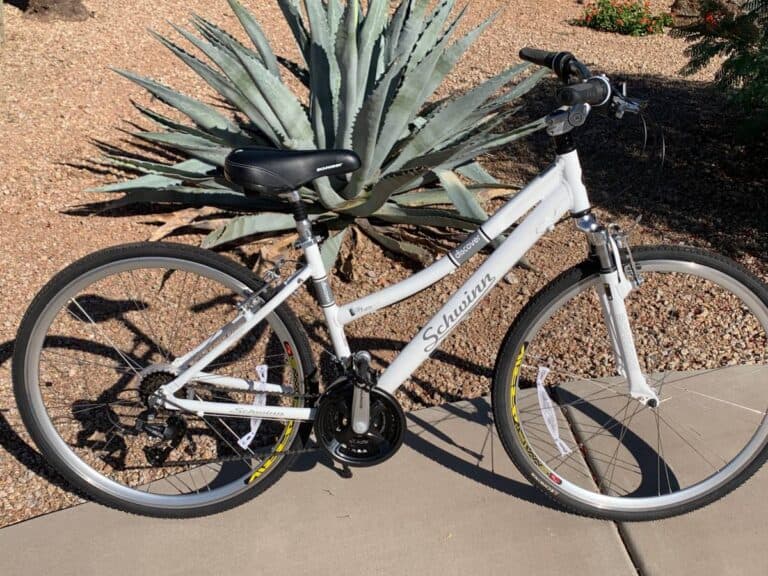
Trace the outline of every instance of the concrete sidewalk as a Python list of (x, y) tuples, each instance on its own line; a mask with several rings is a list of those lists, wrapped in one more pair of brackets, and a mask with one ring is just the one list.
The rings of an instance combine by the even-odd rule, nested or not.
[(379, 467), (353, 470), (353, 479), (342, 479), (326, 462), (307, 457), (275, 486), (247, 505), (214, 517), (181, 521), (156, 520), (127, 515), (90, 503), (0, 530), (0, 572), (3, 576), (55, 574), (100, 575), (293, 574), (334, 575), (409, 574), (449, 576), (455, 574), (527, 574), (610, 575), (637, 574), (768, 574), (764, 521), (768, 509), (763, 472), (726, 499), (696, 513), (667, 521), (620, 526), (613, 523), (585, 519), (553, 509), (516, 471), (496, 439), (489, 436), (489, 405), (480, 399), (409, 414), (409, 434), (399, 454)]

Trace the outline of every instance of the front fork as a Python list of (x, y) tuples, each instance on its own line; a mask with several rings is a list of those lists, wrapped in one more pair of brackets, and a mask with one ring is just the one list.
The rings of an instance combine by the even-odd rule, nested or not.
[[(649, 385), (641, 369), (625, 304), (625, 300), (632, 290), (641, 284), (642, 280), (632, 258), (626, 236), (616, 225), (608, 229), (599, 224), (591, 211), (577, 218), (577, 227), (587, 235), (591, 247), (600, 264), (600, 284), (597, 291), (619, 374), (627, 379), (630, 396), (642, 404), (653, 408), (658, 406), (659, 399), (656, 393)], [(621, 255), (623, 249), (627, 255), (631, 278), (627, 278)]]

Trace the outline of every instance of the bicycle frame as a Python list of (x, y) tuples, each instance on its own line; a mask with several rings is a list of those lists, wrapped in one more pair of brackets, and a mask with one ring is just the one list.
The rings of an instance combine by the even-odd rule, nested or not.
[[(304, 245), (307, 265), (287, 279), (280, 290), (265, 303), (253, 295), (242, 304), (240, 314), (194, 350), (174, 362), (178, 377), (159, 390), (166, 407), (197, 413), (270, 419), (313, 420), (315, 408), (266, 406), (210, 402), (177, 398), (173, 395), (189, 381), (211, 382), (222, 388), (255, 392), (292, 391), (277, 385), (206, 374), (204, 368), (260, 322), (311, 278), (329, 330), (334, 350), (338, 358), (347, 360), (351, 355), (344, 330), (345, 325), (361, 317), (406, 299), (436, 283), (453, 272), (518, 221), (519, 225), (422, 328), (379, 377), (377, 386), (390, 394), (395, 392), (469, 313), (515, 265), (532, 246), (568, 212), (574, 215), (587, 214), (590, 208), (577, 150), (556, 156), (555, 162), (526, 186), (456, 248), (420, 272), (392, 286), (339, 307), (334, 301), (318, 246), (305, 229), (303, 235), (309, 239)], [(603, 286), (600, 297), (619, 370), (628, 377), (631, 395), (641, 401), (656, 397), (641, 374), (623, 300), (631, 289), (620, 265), (602, 274)], [(618, 256), (618, 248), (605, 232), (605, 245)], [(596, 229), (579, 227), (589, 235)]]

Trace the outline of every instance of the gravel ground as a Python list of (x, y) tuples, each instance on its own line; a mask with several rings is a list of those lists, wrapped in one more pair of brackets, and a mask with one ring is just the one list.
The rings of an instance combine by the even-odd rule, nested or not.
[[(191, 10), (233, 29), (236, 24), (224, 1), (170, 0), (163, 2), (86, 0), (93, 17), (83, 22), (40, 22), (24, 18), (13, 6), (5, 6), (6, 40), (0, 52), (0, 174), (0, 217), (6, 233), (0, 282), (0, 527), (76, 503), (77, 499), (32, 448), (20, 422), (11, 391), (9, 358), (18, 321), (31, 298), (52, 274), (70, 262), (100, 247), (147, 238), (152, 230), (148, 217), (138, 215), (115, 218), (64, 215), (71, 206), (100, 199), (82, 190), (111, 179), (69, 166), (96, 154), (91, 141), (115, 141), (126, 120), (137, 120), (129, 99), (145, 99), (141, 91), (107, 70), (108, 66), (138, 70), (200, 97), (206, 94), (199, 82), (145, 32), (148, 27), (167, 32), (166, 19), (182, 23)], [(469, 28), (501, 6), (507, 9), (446, 82), (443, 91), (466, 88), (513, 63), (522, 45), (569, 49), (600, 70), (628, 77), (641, 93), (654, 99), (653, 113), (667, 136), (666, 172), (660, 184), (658, 155), (640, 153), (638, 125), (619, 131), (605, 120), (597, 121), (583, 159), (603, 215), (628, 225), (638, 214), (644, 217), (634, 236), (637, 243), (688, 242), (726, 251), (767, 279), (765, 202), (754, 204), (767, 183), (746, 149), (735, 145), (729, 121), (722, 130), (722, 99), (702, 83), (712, 78), (712, 69), (684, 81), (676, 74), (685, 62), (684, 42), (664, 36), (627, 38), (569, 26), (565, 21), (578, 15), (581, 6), (570, 0), (476, 0), (463, 27)], [(418, 372), (400, 398), (407, 408), (485, 394), (499, 341), (522, 304), (558, 272), (584, 257), (583, 242), (562, 225), (529, 255), (538, 272), (516, 272), (516, 283), (501, 285)], [(482, 259), (477, 256), (469, 267), (403, 305), (369, 316), (352, 326), (351, 335), (354, 346), (370, 348), (384, 364)], [(352, 284), (333, 278), (341, 302), (404, 278), (413, 271), (406, 263), (386, 258), (378, 247), (363, 239), (355, 251), (359, 278)], [(545, 139), (536, 139), (489, 158), (487, 167), (508, 181), (523, 182), (543, 166), (551, 153)], [(279, 54), (294, 55), (296, 50), (275, 4), (258, 2), (257, 14)], [(306, 297), (295, 304), (311, 331), (318, 355), (328, 342)], [(547, 110), (547, 87), (541, 89), (543, 105), (530, 104), (527, 115)], [(619, 153), (610, 136), (627, 145)], [(656, 2), (655, 8), (666, 8), (671, 2)]]

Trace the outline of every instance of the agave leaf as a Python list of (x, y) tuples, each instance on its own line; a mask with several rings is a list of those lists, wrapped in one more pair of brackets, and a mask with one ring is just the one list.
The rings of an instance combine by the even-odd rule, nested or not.
[(365, 82), (361, 87), (359, 107), (361, 107), (366, 100), (374, 90), (377, 85), (379, 80), (383, 75), (388, 67), (387, 61), (385, 57), (386, 43), (386, 38), (383, 32), (375, 42), (373, 47), (368, 66), (364, 67), (359, 62), (358, 66), (359, 76), (360, 78), (361, 72), (364, 77), (361, 81)]
[(413, 159), (404, 166), (402, 170), (414, 169), (421, 167), (427, 167), (451, 170), (467, 163), (483, 153), (487, 152), (533, 133), (545, 127), (544, 119), (542, 118), (509, 131), (504, 134), (492, 134), (482, 133), (473, 137), (466, 141), (440, 150), (434, 151)]
[(472, 139), (482, 138), (489, 135), (511, 117), (519, 113), (520, 107), (512, 109), (508, 109), (504, 111), (497, 111), (478, 116), (474, 115), (465, 120), (462, 126), (457, 128), (456, 134), (450, 134), (433, 149), (439, 150), (467, 142)]
[(547, 76), (550, 72), (548, 69), (542, 68), (537, 70), (532, 74), (517, 84), (510, 90), (487, 104), (487, 108), (497, 108), (519, 98), (528, 92), (538, 84), (541, 79)]
[(158, 174), (180, 179), (186, 181), (208, 180), (213, 176), (207, 174), (216, 168), (215, 166), (198, 160), (191, 160), (185, 163), (187, 168), (179, 168), (178, 165), (171, 165), (148, 161), (141, 160), (129, 157), (109, 154), (104, 156), (106, 164), (133, 169), (152, 174)]
[(508, 69), (461, 96), (447, 103), (428, 119), (426, 124), (405, 146), (395, 160), (387, 166), (386, 171), (393, 171), (399, 169), (410, 160), (434, 148), (435, 144), (440, 142), (458, 130), (465, 120), (475, 112), (480, 105), (522, 71), (528, 65), (520, 65)]
[(141, 188), (129, 190), (121, 200), (125, 200), (124, 204), (146, 203), (169, 204), (176, 204), (188, 206), (210, 206), (235, 210), (272, 211), (278, 211), (286, 205), (258, 197), (248, 197), (233, 190), (216, 190), (199, 187), (191, 187), (178, 185), (165, 188)]
[(280, 78), (280, 72), (277, 60), (272, 50), (270, 45), (258, 23), (250, 12), (243, 7), (238, 0), (228, 0), (229, 4), (258, 52), (265, 67), (278, 78)]
[(529, 135), (546, 127), (546, 118), (543, 117), (518, 128), (506, 132), (502, 134), (497, 134), (491, 138), (487, 138), (485, 142), (472, 149), (465, 152), (458, 157), (465, 157), (464, 163), (468, 160), (467, 156), (470, 154), (474, 157), (506, 145), (512, 142)]
[(325, 11), (321, 2), (317, 0), (305, 0), (304, 3), (310, 25), (311, 40), (310, 55), (310, 95), (312, 102), (312, 111), (315, 118), (315, 130), (318, 135), (318, 121), (322, 121), (323, 140), (317, 140), (318, 148), (331, 148), (334, 144), (338, 114), (338, 105), (340, 81), (340, 71), (335, 56), (334, 39), (331, 35)]
[(372, 63), (379, 59), (373, 60), (374, 52), (377, 46), (381, 47), (379, 41), (387, 23), (389, 0), (369, 0), (367, 12), (360, 31), (357, 80), (358, 97), (357, 108), (361, 107), (369, 85), (371, 81), (375, 82), (378, 78), (375, 74), (374, 66), (374, 78), (370, 78)]
[(429, 4), (429, 0), (411, 0), (409, 3), (407, 16), (404, 21), (397, 41), (396, 51), (394, 57), (396, 58), (407, 57), (411, 55), (420, 36), (423, 30), (425, 12)]
[(340, 0), (326, 0), (326, 8), (328, 27), (331, 38), (336, 38), (345, 9), (342, 5)]
[(320, 250), (324, 265), (327, 271), (331, 271), (337, 260), (339, 252), (345, 238), (348, 229), (345, 228), (336, 234), (326, 239), (322, 244)]
[[(232, 219), (223, 226), (210, 233), (203, 241), (201, 247), (209, 248), (249, 236), (278, 231), (291, 230), (295, 228), (295, 221), (292, 215), (278, 212), (262, 212), (257, 214), (240, 216)], [(325, 213), (323, 214), (310, 214), (310, 220), (326, 219), (336, 215)]]
[(402, 0), (399, 4), (386, 29), (384, 33), (387, 40), (387, 44), (385, 52), (386, 60), (387, 64), (391, 64), (398, 56), (397, 50), (399, 38), (406, 18), (410, 11), (414, 0)]
[(336, 37), (335, 50), (340, 70), (339, 115), (337, 126), (335, 147), (340, 148), (349, 148), (352, 141), (352, 132), (354, 121), (358, 111), (358, 55), (357, 34), (359, 15), (360, 11), (357, 0), (348, 0), (346, 6), (343, 19)]
[(393, 173), (378, 181), (368, 193), (362, 194), (356, 198), (357, 202), (345, 209), (339, 208), (339, 210), (357, 216), (364, 216), (376, 212), (389, 198), (393, 194), (404, 189), (422, 176), (421, 171), (404, 171), (397, 173)]
[(205, 248), (209, 248), (245, 237), (257, 234), (288, 230), (296, 227), (292, 215), (270, 212), (264, 212), (258, 214), (241, 216), (233, 218), (223, 226), (213, 231), (205, 237), (201, 245)]
[(447, 19), (455, 4), (455, 0), (443, 0), (436, 5), (428, 20), (423, 31), (418, 40), (410, 57), (416, 62), (419, 62), (434, 46)]
[(310, 84), (309, 73), (304, 67), (284, 57), (278, 56), (277, 59), (280, 64), (285, 68), (306, 87), (309, 88)]
[(112, 69), (118, 74), (143, 87), (161, 101), (183, 113), (193, 121), (195, 125), (217, 137), (224, 138), (229, 134), (236, 135), (242, 135), (241, 129), (229, 119), (211, 107), (195, 99), (175, 91), (166, 86), (148, 78), (143, 77), (121, 69)]
[(498, 180), (486, 171), (484, 167), (478, 162), (474, 162), (457, 168), (456, 171), (463, 176), (479, 184), (498, 184)]
[[(284, 145), (289, 136), (286, 129), (282, 124), (251, 76), (248, 70), (238, 58), (229, 51), (201, 39), (180, 27), (173, 25), (174, 29), (215, 63), (236, 88), (259, 112), (279, 138), (280, 143)], [(237, 48), (234, 44), (230, 48)]]
[(189, 66), (225, 99), (236, 108), (243, 112), (269, 140), (275, 144), (279, 143), (280, 139), (258, 108), (235, 87), (229, 80), (196, 57), (169, 40), (158, 34), (151, 32), (153, 36)]
[(363, 219), (356, 220), (356, 223), (363, 232), (376, 242), (385, 248), (391, 251), (405, 256), (417, 261), (426, 267), (432, 261), (432, 257), (429, 251), (418, 245), (410, 242), (397, 240), (388, 236), (379, 229)]
[[(424, 90), (424, 78), (429, 78), (448, 41), (453, 28), (446, 32), (435, 48), (419, 63), (406, 71), (401, 83), (387, 111), (384, 123), (374, 157), (372, 165), (377, 168), (381, 166), (399, 137), (426, 100), (431, 94)], [(452, 26), (458, 23), (457, 18)]]
[[(209, 141), (212, 145), (225, 147), (230, 145), (229, 142), (211, 135), (211, 134), (184, 124), (170, 122), (158, 122), (159, 125), (171, 132), (176, 132), (191, 135)], [(137, 124), (129, 123), (134, 127), (142, 131), (146, 129), (142, 126)], [(245, 142), (251, 143), (250, 139), (245, 138)]]
[(213, 134), (192, 128), (184, 124), (179, 123), (149, 108), (143, 106), (134, 101), (131, 101), (132, 105), (142, 114), (158, 125), (170, 130), (175, 131), (183, 132), (200, 136), (206, 136), (219, 143), (228, 145), (234, 147), (249, 145), (267, 142), (258, 136), (249, 136), (242, 132), (237, 133), (223, 132), (219, 132)]
[(195, 158), (217, 166), (223, 167), (225, 158), (232, 149), (217, 146), (209, 140), (188, 134), (168, 132), (142, 132), (135, 134), (138, 138), (156, 143), (178, 150), (182, 151)]
[[(454, 67), (467, 50), (497, 17), (501, 11), (499, 10), (493, 14), (483, 22), (459, 40), (450, 45), (441, 55), (429, 79), (426, 83), (426, 90), (430, 95), (436, 90), (446, 76)], [(463, 9), (456, 20), (461, 19), (464, 13)], [(456, 21), (453, 22), (455, 27)]]
[(402, 77), (404, 67), (396, 60), (390, 64), (387, 71), (382, 77), (370, 97), (366, 99), (356, 119), (353, 132), (352, 147), (361, 156), (362, 166), (352, 177), (350, 184), (358, 189), (365, 184), (378, 168), (374, 163), (374, 158), (379, 134), (386, 103), (392, 86), (398, 85)]
[(305, 26), (299, 2), (298, 0), (276, 0), (291, 30), (306, 65), (308, 65), (310, 61), (309, 47), (310, 47), (308, 31)]
[(122, 192), (126, 192), (131, 190), (148, 189), (153, 191), (159, 188), (180, 184), (181, 180), (177, 178), (154, 174), (150, 174), (126, 181), (122, 181), (86, 189), (86, 192), (105, 193)]
[(476, 198), (464, 185), (459, 178), (453, 171), (445, 170), (437, 170), (435, 173), (454, 204), (461, 215), (483, 221), (487, 219), (488, 215)]
[(287, 134), (294, 142), (293, 147), (299, 147), (305, 149), (314, 149), (314, 134), (311, 125), (301, 104), (292, 91), (258, 61), (245, 53), (237, 52), (237, 57), (246, 69), (279, 122)]
[[(391, 200), (400, 206), (411, 207), (415, 207), (435, 205), (447, 205), (453, 202), (445, 189), (427, 189), (407, 192), (392, 196)], [(499, 184), (490, 184), (486, 185), (467, 186), (467, 189), (480, 201), (486, 201), (495, 198), (506, 197), (511, 195), (520, 188), (515, 186)]]
[(247, 47), (236, 38), (212, 22), (194, 13), (192, 15), (191, 22), (195, 29), (201, 34), (204, 39), (220, 48), (230, 52), (233, 56), (235, 52), (235, 47), (239, 50), (246, 52), (255, 58), (261, 61), (260, 55), (255, 51)]
[(413, 208), (399, 206), (393, 202), (387, 202), (372, 216), (391, 223), (424, 226), (447, 227), (468, 230), (475, 230), (484, 220), (465, 217), (453, 211), (439, 209)]

